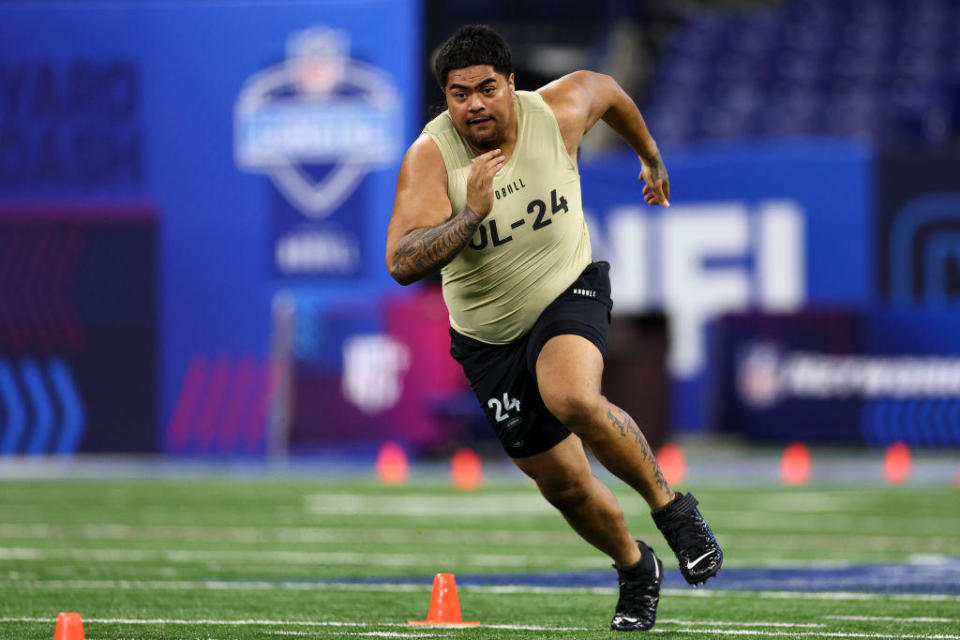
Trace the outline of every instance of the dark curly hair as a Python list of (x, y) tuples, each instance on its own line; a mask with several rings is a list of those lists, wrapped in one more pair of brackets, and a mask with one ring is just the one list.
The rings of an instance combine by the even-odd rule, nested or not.
[(498, 33), (488, 26), (478, 24), (464, 26), (452, 35), (440, 48), (434, 64), (434, 72), (441, 89), (445, 89), (449, 71), (476, 65), (490, 65), (499, 73), (508, 76), (513, 72), (511, 52), (506, 42)]

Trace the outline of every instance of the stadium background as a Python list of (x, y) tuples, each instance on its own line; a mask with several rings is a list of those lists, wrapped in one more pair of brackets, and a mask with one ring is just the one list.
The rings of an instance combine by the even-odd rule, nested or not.
[[(960, 60), (951, 44), (960, 20), (956, 3), (840, 2), (790, 0), (778, 3), (607, 3), (553, 5), (497, 3), (475, 10), (413, 1), (354, 3), (2, 3), (3, 126), (0, 130), (0, 386), (3, 454), (131, 452), (171, 454), (369, 453), (385, 440), (396, 440), (414, 454), (443, 454), (457, 443), (483, 446), (487, 436), (461, 375), (446, 355), (443, 308), (433, 283), (402, 289), (389, 280), (381, 258), (395, 177), (403, 151), (443, 99), (426, 69), (432, 49), (458, 24), (486, 19), (514, 44), (518, 87), (530, 89), (578, 67), (611, 73), (636, 98), (663, 150), (673, 183), (673, 207), (667, 212), (641, 206), (634, 157), (601, 124), (582, 150), (583, 191), (597, 257), (612, 261), (617, 317), (607, 388), (612, 397), (637, 413), (657, 444), (675, 436), (735, 432), (757, 440), (960, 446), (960, 341), (955, 330), (960, 294), (960, 193), (957, 189)], [(839, 377), (815, 389), (791, 384), (790, 364), (798, 353), (848, 358)]]
[[(960, 397), (960, 6), (953, 0), (871, 0), (510, 2), (491, 0), (475, 7), (429, 0), (0, 2), (0, 595), (0, 637), (49, 637), (50, 618), (62, 605), (100, 612), (100, 637), (171, 637), (166, 631), (141, 632), (153, 617), (233, 620), (250, 616), (308, 624), (319, 615), (335, 627), (375, 606), (392, 622), (417, 615), (433, 570), (509, 573), (606, 567), (535, 497), (496, 445), (448, 349), (446, 315), (436, 281), (400, 288), (382, 265), (385, 236), (401, 154), (443, 101), (427, 64), (435, 47), (462, 23), (486, 22), (499, 30), (513, 46), (518, 88), (531, 89), (579, 67), (611, 74), (635, 98), (660, 146), (672, 180), (671, 208), (656, 211), (641, 203), (637, 158), (602, 124), (588, 135), (581, 150), (583, 197), (596, 257), (611, 261), (615, 306), (604, 391), (635, 416), (658, 451), (687, 452), (687, 480), (714, 510), (729, 559), (730, 616), (774, 616), (777, 596), (748, 614), (751, 589), (861, 590), (900, 593), (847, 604), (794, 603), (795, 622), (824, 627), (871, 614), (927, 616), (887, 625), (898, 638), (914, 623), (944, 639), (942, 621), (956, 624)], [(465, 578), (489, 618), (596, 626), (573, 613), (506, 608), (493, 583)], [(484, 490), (471, 498), (446, 491), (449, 455), (465, 446), (481, 453), (486, 470)], [(572, 589), (607, 614), (606, 576), (575, 574), (566, 583), (504, 582), (511, 589)], [(391, 442), (414, 464), (407, 487), (381, 487), (371, 471)], [(854, 563), (848, 575), (742, 574), (739, 570), (835, 562)], [(384, 575), (421, 581), (373, 595), (334, 580), (380, 580)], [(690, 597), (664, 615), (717, 618)], [(285, 595), (231, 602), (231, 589), (269, 588)], [(387, 564), (371, 549), (402, 545), (410, 564)], [(526, 542), (508, 559), (499, 537), (516, 528)], [(812, 477), (804, 449), (786, 466), (780, 454), (792, 442), (812, 447)], [(313, 608), (314, 589), (322, 589), (330, 610)], [(679, 577), (667, 571), (670, 596), (681, 596)], [(782, 482), (825, 485), (810, 494)], [(632, 515), (642, 508), (615, 486)], [(638, 515), (640, 534), (659, 535)]]

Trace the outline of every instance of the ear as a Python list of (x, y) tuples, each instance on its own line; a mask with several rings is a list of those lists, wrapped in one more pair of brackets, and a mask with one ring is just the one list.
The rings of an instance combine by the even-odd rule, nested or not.
[(507, 79), (508, 83), (508, 85), (511, 91), (515, 90), (515, 78), (514, 73), (510, 73), (510, 74)]

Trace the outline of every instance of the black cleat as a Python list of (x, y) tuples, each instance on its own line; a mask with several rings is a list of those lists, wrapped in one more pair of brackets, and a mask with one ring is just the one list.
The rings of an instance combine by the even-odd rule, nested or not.
[(637, 544), (642, 556), (637, 565), (623, 569), (613, 565), (617, 571), (620, 593), (615, 613), (610, 625), (612, 631), (625, 631), (650, 630), (654, 625), (659, 598), (660, 586), (663, 580), (663, 566), (650, 547), (638, 539)]
[(677, 492), (674, 500), (667, 505), (652, 512), (653, 519), (678, 559), (681, 573), (689, 584), (697, 585), (716, 575), (722, 566), (723, 554), (710, 528), (706, 523), (697, 509), (698, 501), (689, 493), (685, 494)]

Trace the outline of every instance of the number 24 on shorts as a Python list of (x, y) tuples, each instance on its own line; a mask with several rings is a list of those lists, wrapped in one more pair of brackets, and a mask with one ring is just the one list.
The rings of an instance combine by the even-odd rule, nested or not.
[(515, 409), (519, 412), (521, 407), (519, 399), (513, 398), (512, 400), (505, 391), (503, 394), (503, 402), (496, 398), (490, 398), (487, 403), (487, 406), (495, 410), (495, 418), (498, 423), (508, 419), (508, 412)]

